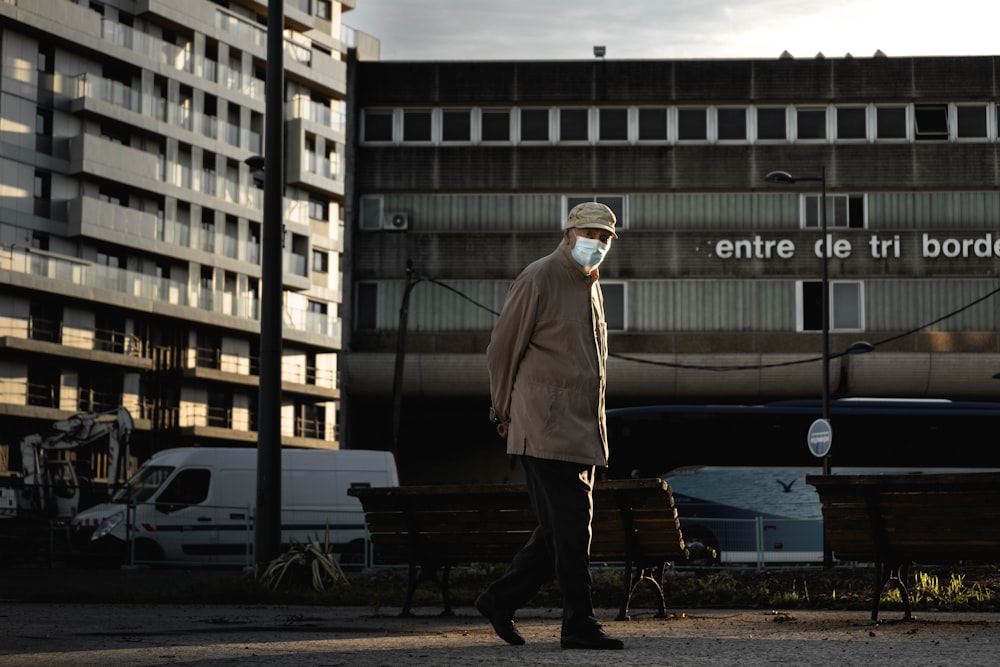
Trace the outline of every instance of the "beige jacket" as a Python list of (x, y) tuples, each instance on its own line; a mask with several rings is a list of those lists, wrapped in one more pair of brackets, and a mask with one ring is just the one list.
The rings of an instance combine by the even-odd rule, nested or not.
[(607, 467), (608, 457), (605, 412), (607, 337), (602, 294), (596, 275), (590, 276), (573, 260), (568, 245), (561, 243), (553, 253), (528, 265), (512, 284), (487, 349), (492, 403), (498, 419), (509, 422), (507, 453)]

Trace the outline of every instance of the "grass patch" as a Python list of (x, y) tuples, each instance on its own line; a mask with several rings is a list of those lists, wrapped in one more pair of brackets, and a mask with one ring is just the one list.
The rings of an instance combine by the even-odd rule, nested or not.
[[(407, 568), (386, 568), (346, 572), (346, 577), (318, 590), (308, 576), (279, 587), (268, 586), (254, 578), (252, 571), (167, 568), (139, 568), (132, 570), (73, 570), (64, 567), (5, 571), (4, 598), (36, 602), (258, 604), (307, 604), (368, 607), (376, 611), (402, 607), (407, 591)], [(668, 570), (663, 579), (667, 608), (806, 609), (870, 610), (874, 579), (873, 568), (838, 565), (827, 570), (818, 566), (797, 568), (718, 567)], [(957, 568), (915, 567), (907, 583), (913, 610), (976, 611), (1000, 611), (1000, 573), (995, 563)], [(451, 569), (450, 597), (454, 607), (470, 606), (485, 587), (504, 573), (505, 565), (474, 565)], [(620, 605), (623, 585), (621, 568), (595, 567), (593, 594), (595, 607), (616, 609)], [(432, 581), (422, 581), (413, 599), (414, 608), (442, 608), (441, 593)], [(562, 605), (558, 589), (552, 584), (543, 587), (528, 606), (555, 609)], [(655, 588), (643, 582), (636, 590), (630, 609), (656, 609)], [(889, 586), (882, 598), (883, 609), (902, 608), (898, 591)]]

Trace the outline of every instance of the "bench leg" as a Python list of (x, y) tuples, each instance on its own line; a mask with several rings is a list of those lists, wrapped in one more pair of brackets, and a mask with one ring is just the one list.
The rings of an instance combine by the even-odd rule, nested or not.
[(455, 616), (451, 603), (449, 589), (449, 577), (451, 566), (442, 566), (442, 577), (440, 581), (436, 573), (436, 566), (426, 563), (420, 566), (415, 562), (410, 562), (408, 570), (408, 582), (406, 596), (400, 616), (405, 617), (412, 617), (412, 603), (417, 587), (424, 581), (429, 581), (436, 585), (441, 592), (444, 609), (440, 615), (450, 617)]
[(404, 617), (408, 617), (412, 616), (412, 602), (418, 583), (417, 564), (411, 561), (408, 568), (408, 583), (406, 596), (400, 616)]
[(662, 586), (662, 577), (664, 569), (664, 564), (644, 568), (636, 566), (633, 575), (633, 566), (630, 562), (625, 565), (625, 571), (623, 576), (624, 584), (623, 600), (616, 620), (629, 620), (628, 610), (632, 596), (639, 584), (645, 581), (656, 590), (658, 608), (656, 618), (667, 618), (665, 598)]
[(443, 611), (441, 612), (441, 616), (446, 617), (454, 617), (455, 615), (451, 605), (449, 589), (449, 578), (451, 566), (444, 566), (443, 568), (441, 581), (439, 585), (442, 593)]
[(882, 562), (875, 562), (875, 581), (873, 597), (873, 603), (871, 619), (874, 624), (878, 624), (878, 615), (881, 595), (889, 583), (893, 584), (899, 592), (904, 606), (903, 622), (913, 620), (911, 604), (905, 582), (909, 574), (909, 564), (889, 564)]

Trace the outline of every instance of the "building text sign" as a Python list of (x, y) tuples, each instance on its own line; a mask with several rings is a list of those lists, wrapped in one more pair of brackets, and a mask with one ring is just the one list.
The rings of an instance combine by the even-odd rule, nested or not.
[[(978, 237), (958, 238), (922, 233), (919, 245), (920, 257), (927, 259), (944, 258), (1000, 258), (1000, 235), (986, 233)], [(790, 239), (770, 238), (756, 235), (746, 239), (721, 239), (714, 242), (714, 254), (721, 259), (792, 259), (798, 250), (794, 241)], [(873, 234), (863, 243), (857, 243), (845, 238), (836, 238), (833, 233), (827, 233), (828, 257), (832, 259), (847, 259), (857, 252), (876, 259), (901, 258), (900, 234), (885, 235)], [(820, 237), (812, 245), (812, 251), (816, 257), (822, 257), (824, 241)]]

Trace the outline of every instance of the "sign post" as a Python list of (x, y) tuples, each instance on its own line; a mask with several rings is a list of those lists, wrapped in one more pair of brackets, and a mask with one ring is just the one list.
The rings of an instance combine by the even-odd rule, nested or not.
[[(825, 459), (824, 465), (831, 449), (833, 436), (832, 432), (832, 428), (829, 420), (820, 418), (814, 421), (810, 426), (807, 437), (807, 443), (810, 451), (814, 456)], [(830, 474), (825, 469), (823, 474)]]

